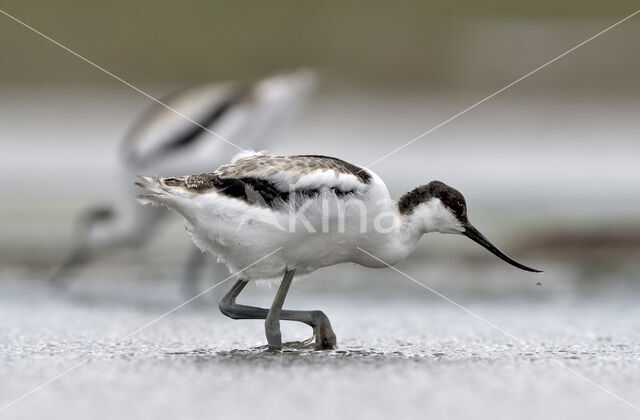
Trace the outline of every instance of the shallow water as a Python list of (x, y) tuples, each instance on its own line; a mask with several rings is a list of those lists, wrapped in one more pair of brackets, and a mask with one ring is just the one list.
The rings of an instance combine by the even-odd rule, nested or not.
[[(551, 293), (541, 296), (496, 291), (493, 297), (447, 289), (446, 295), (477, 315), (476, 317), (418, 287), (404, 290), (391, 287), (372, 291), (343, 288), (317, 290), (313, 281), (295, 283), (285, 305), (292, 308), (320, 308), (329, 315), (340, 345), (333, 351), (314, 351), (289, 345), (282, 353), (266, 352), (262, 322), (229, 320), (218, 313), (214, 300), (229, 286), (223, 285), (193, 303), (157, 319), (183, 301), (176, 283), (164, 278), (115, 285), (108, 277), (81, 278), (67, 290), (52, 290), (37, 274), (5, 272), (1, 278), (0, 314), (0, 394), (3, 405), (68, 370), (72, 370), (0, 413), (7, 418), (197, 418), (201, 417), (320, 418), (470, 418), (637, 418), (640, 413), (597, 387), (601, 386), (636, 405), (640, 404), (640, 312), (636, 295), (600, 290), (584, 296)], [(251, 286), (239, 300), (244, 303), (267, 305), (275, 291)], [(282, 328), (284, 341), (304, 340), (312, 332), (307, 327), (284, 321)]]

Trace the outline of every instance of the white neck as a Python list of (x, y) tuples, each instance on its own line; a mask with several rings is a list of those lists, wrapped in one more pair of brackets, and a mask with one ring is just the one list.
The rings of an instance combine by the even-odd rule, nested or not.
[[(388, 210), (393, 216), (393, 222), (389, 225), (385, 225), (383, 229), (370, 225), (373, 231), (369, 234), (360, 237), (359, 246), (364, 250), (379, 258), (386, 263), (393, 265), (401, 261), (411, 254), (415, 248), (419, 239), (425, 233), (420, 220), (413, 215), (406, 215), (400, 214), (394, 203), (390, 203)], [(370, 267), (379, 268), (386, 266), (379, 261), (373, 260), (365, 255), (358, 255), (363, 258), (358, 258), (360, 264)]]
[[(395, 220), (394, 228), (382, 233), (382, 238), (378, 234), (362, 247), (367, 246), (371, 253), (389, 264), (396, 264), (412, 253), (423, 234), (432, 232), (447, 233), (460, 233), (464, 230), (459, 222), (455, 218), (451, 212), (444, 207), (439, 199), (433, 199), (419, 205), (408, 215), (400, 214), (396, 205), (394, 215)], [(379, 263), (369, 261), (367, 266), (380, 267)]]

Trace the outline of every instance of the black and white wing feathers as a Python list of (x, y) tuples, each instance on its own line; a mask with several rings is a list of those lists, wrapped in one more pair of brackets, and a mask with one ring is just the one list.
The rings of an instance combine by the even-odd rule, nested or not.
[(369, 186), (372, 177), (368, 170), (333, 157), (315, 155), (273, 156), (262, 153), (241, 158), (222, 166), (214, 172), (175, 178), (166, 178), (161, 181), (168, 187), (181, 187), (193, 193), (208, 193), (213, 190), (231, 198), (243, 200), (252, 205), (280, 208), (283, 204), (308, 200), (328, 190), (340, 197), (350, 194), (364, 193)]

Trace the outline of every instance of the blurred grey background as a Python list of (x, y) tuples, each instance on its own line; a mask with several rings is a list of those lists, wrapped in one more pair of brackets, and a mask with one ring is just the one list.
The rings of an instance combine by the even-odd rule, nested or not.
[[(265, 75), (302, 66), (316, 69), (322, 78), (316, 94), (273, 149), (273, 153), (318, 153), (334, 155), (364, 166), (626, 16), (634, 2), (503, 2), (342, 2), (314, 4), (295, 2), (164, 2), (119, 4), (75, 1), (39, 3), (3, 2), (2, 9), (156, 97), (180, 88), (212, 80), (253, 80)], [(633, 18), (373, 167), (387, 182), (394, 197), (434, 178), (458, 187), (468, 197), (472, 220), (507, 249), (549, 257), (568, 256), (581, 262), (635, 255), (640, 248), (639, 224), (640, 184), (638, 106), (640, 55), (638, 49), (640, 22)], [(95, 201), (107, 203), (119, 187), (114, 176), (119, 141), (137, 115), (151, 103), (148, 99), (4, 16), (0, 36), (3, 58), (0, 70), (0, 136), (3, 146), (0, 169), (3, 197), (0, 245), (2, 264), (47, 266), (55, 262), (71, 234), (75, 214)], [(428, 239), (431, 253), (448, 244), (471, 257), (483, 257), (483, 250), (453, 239)], [(165, 236), (164, 249), (188, 243), (176, 221), (175, 233)]]
[[(466, 239), (427, 234), (416, 253), (397, 267), (483, 316), (525, 341), (517, 343), (389, 270), (370, 270), (347, 265), (321, 270), (294, 286), (287, 305), (325, 309), (331, 318), (344, 353), (275, 359), (235, 351), (264, 342), (260, 323), (235, 323), (216, 314), (215, 302), (227, 284), (201, 299), (207, 304), (182, 310), (127, 343), (114, 347), (112, 341), (183, 302), (179, 281), (190, 244), (177, 215), (148, 247), (108, 256), (89, 265), (66, 292), (51, 292), (44, 280), (70, 249), (77, 214), (95, 203), (111, 203), (121, 189), (117, 175), (119, 142), (138, 114), (150, 104), (149, 99), (0, 14), (0, 273), (1, 365), (3, 400), (9, 400), (64, 370), (87, 353), (97, 362), (12, 408), (16, 418), (40, 416), (44, 407), (60, 418), (145, 414), (166, 417), (237, 413), (275, 417), (305, 409), (307, 418), (352, 416), (422, 418), (427, 414), (440, 418), (565, 418), (580, 413), (581, 418), (632, 418), (634, 410), (553, 364), (559, 361), (638, 405), (640, 345), (637, 303), (640, 292), (640, 121), (640, 16), (636, 16), (371, 168), (387, 182), (393, 197), (436, 178), (462, 190), (469, 204), (470, 220), (503, 250), (525, 264), (547, 271), (542, 276), (516, 271)], [(102, 2), (70, 0), (49, 2), (1, 1), (0, 8), (157, 98), (179, 88), (217, 80), (250, 80), (303, 66), (315, 69), (321, 78), (316, 93), (270, 151), (279, 154), (328, 154), (365, 166), (637, 10), (637, 1), (332, 1), (316, 2), (280, 1)], [(245, 300), (267, 304), (274, 292), (251, 288)], [(286, 324), (285, 337), (305, 338), (307, 329)], [(265, 393), (263, 386), (276, 383), (282, 394)], [(241, 394), (253, 403), (238, 402)]]

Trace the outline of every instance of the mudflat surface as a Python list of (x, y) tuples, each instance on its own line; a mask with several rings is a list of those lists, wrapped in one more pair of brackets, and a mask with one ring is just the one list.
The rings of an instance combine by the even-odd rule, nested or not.
[[(476, 315), (471, 314), (416, 285), (384, 288), (374, 281), (377, 290), (350, 288), (319, 290), (313, 279), (294, 284), (285, 306), (294, 308), (322, 309), (329, 315), (338, 338), (338, 350), (317, 352), (288, 346), (283, 353), (267, 353), (261, 321), (234, 321), (219, 315), (215, 301), (231, 284), (224, 284), (176, 311), (157, 319), (184, 301), (177, 283), (166, 278), (115, 284), (108, 277), (81, 281), (64, 291), (51, 289), (43, 279), (29, 278), (29, 273), (3, 272), (0, 299), (0, 401), (3, 406), (52, 379), (61, 376), (0, 412), (2, 418), (263, 418), (435, 418), (638, 418), (640, 413), (619, 399), (640, 406), (640, 310), (635, 293), (607, 292), (576, 294), (495, 293), (490, 297), (448, 290), (446, 295)], [(250, 286), (239, 302), (266, 305), (273, 296), (274, 290)], [(312, 333), (307, 327), (287, 322), (282, 325), (284, 341), (303, 340)]]

